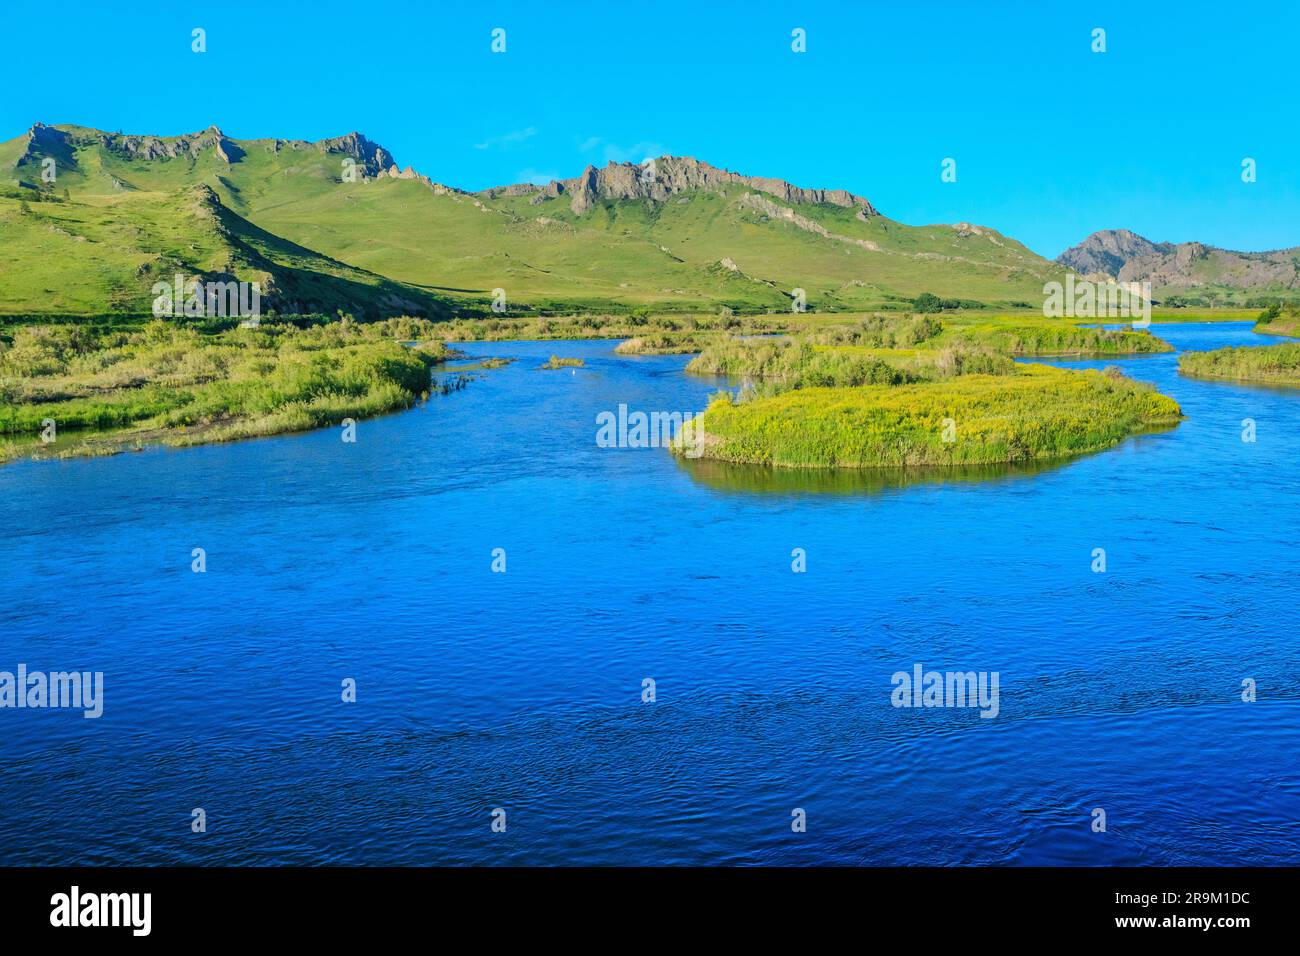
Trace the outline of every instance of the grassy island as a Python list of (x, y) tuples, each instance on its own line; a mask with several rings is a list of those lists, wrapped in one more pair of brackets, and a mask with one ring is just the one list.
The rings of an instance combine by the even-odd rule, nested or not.
[(1167, 350), (1164, 342), (1146, 334), (1062, 327), (1025, 334), (1026, 326), (1001, 325), (949, 328), (931, 317), (864, 322), (854, 326), (826, 329), (795, 339), (733, 339), (714, 342), (687, 366), (689, 372), (724, 376), (743, 385), (738, 395), (723, 391), (702, 415), (703, 441), (688, 450), (692, 456), (724, 462), (815, 468), (908, 468), (924, 466), (973, 466), (1057, 459), (1110, 447), (1131, 434), (1176, 424), (1182, 416), (1178, 405), (1149, 386), (1132, 381), (1117, 370), (1081, 372), (1018, 362), (1011, 356), (1028, 345), (1049, 350), (1106, 347), (1129, 352)]
[(1105, 449), (1136, 433), (1174, 425), (1182, 418), (1178, 404), (1147, 386), (1113, 373), (1069, 371), (1040, 365), (1022, 365), (1008, 375), (973, 374), (944, 380), (896, 385), (871, 384), (854, 387), (805, 387), (738, 402), (726, 395), (715, 398), (703, 415), (703, 457), (723, 461), (789, 467), (840, 467), (861, 468), (974, 465), (1060, 458)]
[[(426, 320), (394, 319), (364, 325), (346, 319), (302, 328), (284, 322), (210, 332), (156, 320), (132, 331), (112, 331), (85, 325), (25, 325), (12, 329), (9, 342), (0, 342), (0, 461), (25, 455), (58, 456), (111, 453), (148, 442), (175, 445), (206, 443), (303, 430), (408, 407), (431, 391), (430, 370), (454, 355), (439, 341), (430, 341), (437, 325)], [(52, 420), (54, 442), (41, 440)]]
[[(1209, 351), (1183, 353), (1179, 358), (1179, 373), (1192, 378), (1295, 387), (1300, 387), (1300, 342), (1285, 342), (1278, 345), (1230, 347)], [(1269, 306), (1257, 315), (1254, 332), (1282, 336), (1300, 336), (1300, 307), (1293, 303), (1285, 305), (1279, 302)]]
[(1196, 378), (1300, 387), (1300, 343), (1289, 342), (1270, 346), (1229, 347), (1211, 351), (1183, 353), (1179, 359), (1179, 369), (1182, 374)]
[(622, 355), (660, 355), (689, 354), (699, 352), (710, 340), (709, 335), (693, 333), (665, 333), (661, 332), (632, 337), (620, 343), (615, 349), (616, 353)]

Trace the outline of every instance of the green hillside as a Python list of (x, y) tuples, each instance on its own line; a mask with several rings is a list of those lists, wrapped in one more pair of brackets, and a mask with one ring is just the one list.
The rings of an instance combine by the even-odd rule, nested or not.
[[(446, 309), (434, 295), (335, 260), (258, 227), (225, 205), (204, 171), (216, 158), (206, 154), (190, 164), (177, 159), (136, 163), (145, 174), (122, 178), (135, 171), (110, 151), (90, 146), (67, 150), (43, 146), (19, 154), (25, 161), (15, 166), (0, 205), (0, 248), (5, 266), (0, 276), (0, 310), (7, 314), (148, 314), (155, 282), (173, 282), (175, 276), (257, 282), (263, 293), (263, 307), (286, 312), (332, 312), (339, 309), (375, 317), (398, 312), (437, 313)], [(41, 158), (56, 156), (58, 175), (53, 185), (40, 181)], [(0, 146), (0, 169), (14, 154), (14, 142)]]
[[(963, 224), (910, 227), (885, 218), (864, 203), (788, 201), (782, 196), (815, 194), (770, 180), (750, 181), (691, 160), (664, 157), (671, 170), (684, 170), (686, 186), (647, 179), (646, 199), (626, 190), (580, 203), (570, 197), (577, 179), (545, 188), (518, 186), (471, 195), (398, 168), (390, 153), (358, 134), (313, 143), (284, 140), (231, 140), (215, 127), (180, 137), (130, 136), (74, 126), (39, 126), (0, 146), (0, 310), (12, 314), (103, 313), (146, 308), (151, 282), (176, 270), (268, 281), (270, 309), (388, 314), (486, 310), (494, 289), (504, 289), (508, 310), (625, 311), (638, 306), (667, 311), (788, 311), (795, 289), (804, 289), (809, 310), (823, 311), (904, 308), (920, 293), (1003, 308), (1041, 303), (1043, 284), (1063, 270), (995, 231)], [(637, 167), (613, 166), (583, 174), (602, 187), (640, 175)], [(55, 182), (42, 181), (47, 159), (54, 162)]]

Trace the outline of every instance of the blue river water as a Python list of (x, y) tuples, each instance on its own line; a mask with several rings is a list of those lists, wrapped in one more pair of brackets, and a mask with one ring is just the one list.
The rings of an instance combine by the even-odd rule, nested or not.
[[(0, 468), (0, 669), (103, 671), (103, 717), (56, 709), (0, 709), (0, 864), (1300, 864), (1300, 650), (1294, 606), (1300, 570), (1300, 393), (1179, 378), (1174, 355), (1060, 365), (1118, 365), (1177, 399), (1188, 418), (1175, 429), (1133, 438), (1112, 450), (1036, 471), (938, 480), (798, 476), (680, 461), (661, 448), (599, 448), (595, 416), (604, 410), (699, 411), (718, 383), (681, 374), (686, 357), (617, 357), (612, 342), (476, 343), (469, 353), (520, 360), (407, 412), (361, 422), (351, 444), (336, 429), (233, 444), (68, 461), (19, 462)], [(976, 708), (894, 708), (892, 674), (922, 668), (999, 674), (998, 716), (984, 719)], [(1155, 326), (1181, 350), (1269, 342), (1244, 324)], [(583, 369), (538, 370), (551, 353), (585, 358)], [(191, 571), (192, 548), (206, 549), (206, 573)], [(193, 809), (204, 809), (207, 832), (192, 833)], [(356, 680), (356, 702), (340, 699), (343, 680)], [(806, 572), (792, 571), (793, 549), (805, 549)], [(1257, 701), (1242, 701), (1243, 680), (1256, 681)], [(496, 548), (505, 549), (506, 573), (492, 572)], [(1242, 441), (1244, 418), (1255, 421), (1255, 442)], [(643, 702), (643, 679), (654, 679), (655, 701)]]

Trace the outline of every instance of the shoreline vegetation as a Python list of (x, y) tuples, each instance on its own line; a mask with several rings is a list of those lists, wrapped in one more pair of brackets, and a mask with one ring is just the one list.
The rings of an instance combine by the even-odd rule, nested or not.
[(432, 369), (459, 355), (436, 338), (437, 324), (423, 319), (393, 319), (367, 324), (344, 319), (305, 327), (279, 322), (209, 333), (156, 319), (133, 331), (105, 331), (85, 326), (24, 326), (13, 330), (9, 341), (0, 345), (0, 462), (23, 456), (48, 457), (108, 454), (149, 444), (183, 446), (303, 431), (409, 407), (433, 391)]
[(1066, 458), (1108, 448), (1134, 434), (1176, 425), (1183, 418), (1178, 404), (1149, 386), (1128, 379), (1118, 368), (1085, 372), (1014, 361), (1025, 354), (1135, 355), (1171, 351), (1169, 344), (1144, 332), (1113, 331), (1048, 324), (982, 323), (950, 327), (930, 315), (902, 320), (877, 318), (854, 326), (823, 330), (794, 339), (732, 340), (713, 343), (686, 366), (689, 373), (723, 376), (742, 383), (739, 393), (719, 392), (699, 418), (688, 449), (684, 436), (673, 447), (678, 454), (730, 463), (806, 469), (899, 469), (994, 465)]
[[(935, 386), (963, 377), (963, 409), (981, 408), (966, 391), (977, 388), (1001, 395), (1000, 378), (1036, 401), (1044, 388), (1025, 374), (1013, 357), (1140, 355), (1171, 351), (1171, 346), (1145, 330), (1108, 330), (1040, 316), (975, 313), (775, 313), (763, 315), (656, 315), (635, 311), (625, 315), (582, 315), (545, 319), (529, 316), (443, 320), (403, 317), (360, 323), (347, 316), (268, 316), (256, 327), (154, 320), (125, 324), (14, 324), (0, 329), (0, 459), (108, 454), (149, 445), (184, 446), (308, 430), (410, 407), (433, 391), (451, 391), (465, 381), (433, 383), (431, 370), (460, 357), (452, 342), (620, 338), (619, 355), (695, 354), (688, 371), (746, 380), (745, 402), (799, 390)], [(1055, 444), (1042, 439), (962, 458), (949, 449), (935, 461), (986, 462), (1007, 455), (1054, 453)], [(542, 369), (579, 368), (582, 359), (553, 356)], [(513, 360), (488, 358), (466, 367), (475, 371), (497, 369)], [(924, 391), (898, 393), (918, 402), (917, 414), (928, 414)], [(750, 447), (744, 457), (763, 461), (784, 456)], [(757, 404), (725, 416), (731, 424), (759, 411)], [(847, 396), (817, 393), (832, 406)], [(1028, 422), (1035, 420), (1032, 406), (1017, 411)], [(41, 440), (53, 420), (55, 441)], [(841, 460), (833, 451), (809, 460)]]
[[(758, 314), (651, 314), (635, 309), (626, 314), (578, 314), (561, 317), (505, 316), (489, 318), (457, 318), (440, 322), (441, 337), (448, 343), (523, 341), (620, 339), (617, 354), (692, 354), (720, 337), (815, 334), (842, 335), (844, 330), (891, 328), (923, 320), (938, 323), (952, 339), (985, 340), (1023, 356), (1135, 354), (1173, 351), (1172, 347), (1147, 331), (1099, 329), (1095, 320), (1045, 318), (1039, 313), (961, 311), (936, 313), (790, 312)], [(1247, 320), (1255, 315), (1234, 312), (1183, 316), (1155, 314), (1152, 323)]]
[(1191, 378), (1295, 387), (1300, 387), (1300, 342), (1288, 342), (1267, 346), (1228, 347), (1211, 351), (1183, 353), (1179, 361), (1179, 372)]
[[(1179, 356), (1179, 373), (1192, 378), (1300, 388), (1300, 342), (1284, 342), (1273, 345), (1228, 347), (1210, 351), (1185, 353)], [(1259, 313), (1253, 330), (1258, 333), (1283, 337), (1300, 337), (1300, 305), (1276, 302)]]
[(1129, 436), (1176, 426), (1183, 416), (1177, 403), (1148, 386), (1128, 379), (1116, 371), (1071, 371), (1031, 363), (1006, 376), (977, 374), (940, 381), (897, 385), (875, 384), (852, 388), (812, 386), (741, 401), (718, 396), (702, 415), (701, 458), (788, 468), (903, 468), (1007, 464), (1068, 458), (1112, 447)]
[(1271, 305), (1258, 314), (1254, 330), (1258, 333), (1294, 337), (1300, 337), (1300, 306), (1292, 302), (1285, 307), (1279, 302)]

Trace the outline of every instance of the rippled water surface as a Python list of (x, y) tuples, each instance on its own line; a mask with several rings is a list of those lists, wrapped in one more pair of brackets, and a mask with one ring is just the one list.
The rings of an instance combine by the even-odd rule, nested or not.
[[(1300, 393), (1178, 378), (1175, 355), (1065, 366), (1119, 365), (1178, 399), (1188, 419), (1178, 427), (1057, 467), (916, 481), (912, 476), (801, 476), (678, 462), (663, 450), (597, 448), (595, 415), (607, 409), (698, 411), (717, 383), (682, 375), (685, 357), (619, 357), (610, 342), (482, 343), (468, 351), (520, 360), (409, 412), (360, 423), (356, 445), (334, 430), (227, 445), (84, 460), (24, 462), (0, 468), (0, 668), (103, 670), (105, 716), (89, 721), (72, 711), (0, 710), (0, 863), (731, 863), (1300, 864), (1300, 645), (1294, 608), (1300, 560)], [(975, 709), (894, 709), (890, 675), (920, 663), (927, 669), (999, 672), (1000, 714), (983, 720)], [(1156, 326), (1180, 350), (1268, 342), (1242, 324)], [(585, 357), (584, 369), (537, 370), (551, 353)], [(207, 549), (207, 574), (190, 572), (192, 548)], [(206, 810), (208, 833), (190, 833), (192, 808)], [(340, 702), (340, 681), (357, 680), (358, 702)], [(491, 573), (492, 549), (506, 549), (508, 573)], [(807, 573), (791, 573), (791, 549), (806, 549)], [(489, 831), (494, 807), (507, 809), (507, 832)], [(1240, 701), (1242, 679), (1258, 682), (1258, 702)], [(791, 832), (792, 808), (807, 811), (807, 833)], [(1106, 809), (1108, 832), (1090, 832), (1095, 807)], [(644, 677), (656, 680), (657, 702), (641, 703)], [(1106, 549), (1107, 573), (1092, 573), (1093, 549)], [(1244, 418), (1256, 421), (1257, 442), (1241, 441)]]

